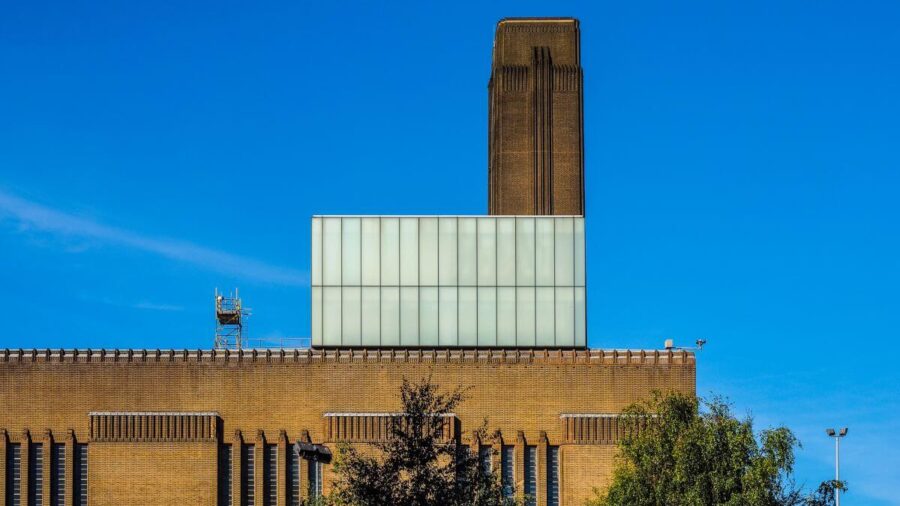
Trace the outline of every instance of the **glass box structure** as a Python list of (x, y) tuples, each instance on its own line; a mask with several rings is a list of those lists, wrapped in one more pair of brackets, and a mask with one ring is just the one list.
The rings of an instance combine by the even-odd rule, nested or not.
[(586, 347), (584, 218), (576, 216), (314, 216), (312, 220), (312, 345), (319, 347)]

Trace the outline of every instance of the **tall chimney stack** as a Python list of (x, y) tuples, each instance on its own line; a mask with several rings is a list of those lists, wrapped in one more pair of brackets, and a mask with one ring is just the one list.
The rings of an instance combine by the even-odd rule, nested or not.
[(584, 215), (583, 104), (579, 22), (573, 18), (508, 18), (498, 22), (495, 36), (489, 92), (489, 215)]

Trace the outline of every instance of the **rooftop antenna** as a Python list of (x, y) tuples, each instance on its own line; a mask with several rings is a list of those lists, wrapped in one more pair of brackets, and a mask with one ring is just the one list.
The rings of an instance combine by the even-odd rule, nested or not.
[(251, 316), (250, 308), (244, 308), (237, 289), (227, 295), (219, 292), (216, 287), (215, 294), (216, 327), (214, 349), (242, 349), (245, 341), (243, 332), (244, 318)]

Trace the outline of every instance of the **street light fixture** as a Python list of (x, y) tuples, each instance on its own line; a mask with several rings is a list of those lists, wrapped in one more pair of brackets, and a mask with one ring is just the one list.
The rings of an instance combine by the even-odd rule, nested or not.
[(835, 502), (836, 506), (840, 506), (840, 488), (838, 488), (840, 481), (839, 473), (840, 459), (840, 439), (847, 435), (849, 429), (845, 427), (836, 432), (834, 428), (827, 428), (826, 433), (829, 437), (833, 437), (835, 441)]

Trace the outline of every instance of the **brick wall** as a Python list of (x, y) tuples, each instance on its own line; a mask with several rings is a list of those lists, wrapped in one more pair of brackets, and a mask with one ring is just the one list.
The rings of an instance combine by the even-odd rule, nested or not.
[[(465, 440), (487, 417), (489, 430), (499, 429), (505, 444), (515, 444), (519, 435), (530, 445), (560, 445), (562, 504), (575, 505), (590, 496), (591, 488), (607, 483), (615, 450), (607, 439), (568, 440), (562, 414), (613, 414), (656, 389), (695, 392), (694, 355), (680, 352), (534, 351), (327, 351), (216, 353), (208, 351), (171, 351), (54, 352), (46, 351), (0, 352), (0, 430), (6, 429), (8, 441), (18, 442), (27, 429), (33, 438), (53, 437), (90, 443), (90, 504), (214, 504), (216, 495), (217, 441), (231, 443), (238, 433), (246, 442), (280, 443), (282, 430), (291, 443), (307, 432), (312, 443), (328, 443), (326, 413), (385, 413), (399, 410), (398, 389), (403, 378), (417, 379), (429, 376), (442, 387), (470, 387), (468, 400), (456, 410), (456, 431)], [(154, 440), (146, 414), (157, 412), (195, 413), (193, 429), (173, 434), (178, 440)], [(115, 439), (91, 441), (91, 412), (137, 412)], [(203, 417), (207, 412), (218, 415), (212, 442), (207, 440), (209, 427)], [(257, 483), (261, 483), (262, 459), (259, 447)], [(257, 504), (262, 504), (262, 486), (257, 486)], [(324, 490), (329, 490), (327, 470)]]

